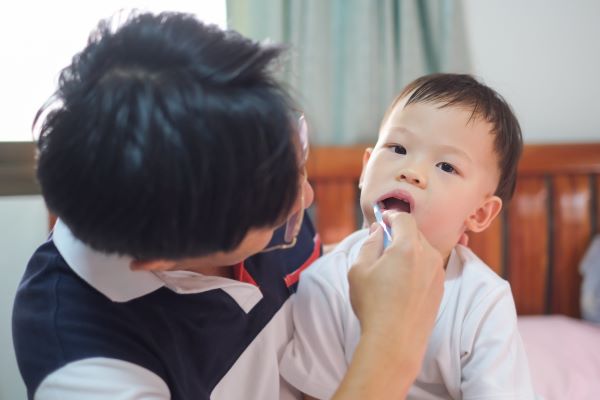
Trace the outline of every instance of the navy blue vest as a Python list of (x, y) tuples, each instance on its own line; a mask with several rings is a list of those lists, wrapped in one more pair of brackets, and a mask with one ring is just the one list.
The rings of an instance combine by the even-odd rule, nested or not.
[[(146, 368), (161, 377), (168, 386), (173, 399), (209, 399), (210, 393), (239, 357), (295, 290), (299, 269), (321, 252), (320, 243), (313, 241), (315, 230), (306, 217), (295, 248), (256, 255), (244, 262), (245, 270), (261, 289), (263, 298), (247, 315), (230, 296), (220, 289), (194, 294), (179, 295), (164, 287), (146, 295), (124, 303), (112, 302), (77, 276), (65, 262), (51, 240), (42, 245), (32, 256), (17, 293), (13, 313), (13, 339), (19, 367), (31, 399), (39, 385), (47, 375), (71, 362), (93, 357), (106, 357), (130, 362)], [(280, 240), (282, 232), (277, 231), (272, 242)]]

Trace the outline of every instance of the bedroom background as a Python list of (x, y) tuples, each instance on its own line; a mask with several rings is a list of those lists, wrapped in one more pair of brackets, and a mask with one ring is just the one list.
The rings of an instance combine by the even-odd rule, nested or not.
[[(13, 22), (1, 28), (3, 72), (0, 81), (4, 90), (0, 152), (0, 241), (3, 251), (1, 266), (4, 276), (0, 283), (0, 370), (0, 400), (26, 398), (13, 354), (10, 323), (13, 296), (30, 254), (47, 236), (47, 212), (31, 176), (30, 146), (22, 142), (31, 141), (30, 124), (36, 109), (50, 93), (55, 83), (57, 71), (68, 62), (68, 56), (83, 46), (87, 34), (99, 18), (109, 16), (122, 7), (138, 7), (156, 11), (164, 9), (193, 12), (207, 21), (229, 26), (255, 38), (289, 42), (292, 48), (282, 77), (288, 81), (310, 118), (313, 145), (353, 145), (373, 142), (383, 111), (393, 96), (405, 83), (422, 74), (436, 71), (473, 73), (506, 97), (513, 107), (521, 123), (526, 144), (569, 143), (600, 143), (600, 98), (597, 94), (600, 83), (600, 54), (595, 43), (600, 36), (600, 3), (593, 0), (562, 1), (558, 0), (439, 0), (427, 1), (307, 0), (296, 2), (283, 0), (171, 1), (106, 1), (96, 5), (53, 2), (52, 6), (30, 1), (9, 5), (7, 10)], [(60, 58), (48, 59), (53, 53), (61, 53)], [(40, 11), (27, 14), (35, 6)]]

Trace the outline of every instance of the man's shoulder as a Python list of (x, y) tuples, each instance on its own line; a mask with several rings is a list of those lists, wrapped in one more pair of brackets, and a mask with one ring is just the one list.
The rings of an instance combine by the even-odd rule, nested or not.
[[(24, 380), (30, 392), (34, 393), (39, 384), (48, 376), (69, 364), (95, 357), (127, 361), (134, 363), (151, 365), (154, 371), (162, 371), (159, 363), (155, 362), (153, 355), (148, 355), (137, 332), (136, 327), (130, 326), (131, 317), (134, 313), (117, 306), (82, 280), (70, 269), (51, 240), (39, 247), (31, 258), (16, 295), (12, 313), (13, 340), (18, 363)], [(38, 332), (45, 332), (41, 337)], [(39, 354), (45, 355), (40, 359)]]
[(140, 398), (167, 399), (171, 398), (171, 392), (164, 379), (147, 369), (139, 365), (121, 360), (102, 357), (77, 360), (69, 363), (48, 374), (35, 389), (31, 388), (29, 393), (35, 393), (34, 398), (59, 398), (64, 400), (79, 399), (89, 397), (101, 399), (110, 398), (117, 393), (127, 393), (129, 398)]

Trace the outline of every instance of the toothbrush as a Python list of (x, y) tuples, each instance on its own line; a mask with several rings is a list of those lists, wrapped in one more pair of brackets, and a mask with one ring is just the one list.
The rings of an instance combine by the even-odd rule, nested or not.
[(376, 204), (373, 205), (374, 214), (378, 224), (381, 225), (384, 231), (384, 250), (390, 244), (392, 240), (391, 229), (385, 224), (380, 207)]

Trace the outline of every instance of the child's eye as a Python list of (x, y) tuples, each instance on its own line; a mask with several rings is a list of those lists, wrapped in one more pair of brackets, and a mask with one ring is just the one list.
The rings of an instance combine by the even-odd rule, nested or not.
[(455, 168), (455, 167), (450, 164), (446, 162), (441, 162), (437, 164), (438, 167), (445, 172), (453, 174), (457, 174), (458, 172)]
[(407, 153), (406, 149), (404, 146), (400, 145), (393, 145), (392, 148), (396, 154), (406, 155)]

